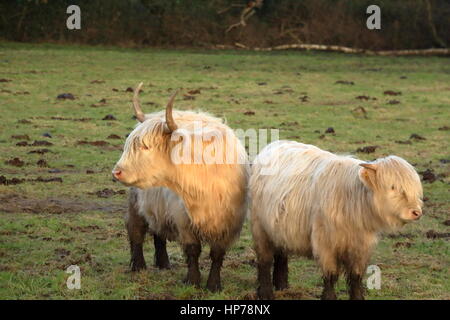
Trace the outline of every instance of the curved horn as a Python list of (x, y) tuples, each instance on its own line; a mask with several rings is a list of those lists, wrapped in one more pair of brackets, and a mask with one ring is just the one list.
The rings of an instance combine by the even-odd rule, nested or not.
[(173, 118), (172, 109), (173, 111), (173, 104), (175, 97), (179, 91), (179, 89), (177, 89), (174, 94), (170, 97), (168, 104), (167, 102), (166, 111), (166, 115), (165, 113), (166, 118), (166, 122), (168, 129), (168, 131), (169, 133), (174, 131), (178, 128)]
[(141, 82), (136, 88), (134, 91), (133, 99), (133, 103), (134, 111), (136, 117), (139, 122), (143, 122), (145, 119), (145, 115), (142, 110), (140, 104), (138, 96), (141, 89), (143, 85), (143, 82)]

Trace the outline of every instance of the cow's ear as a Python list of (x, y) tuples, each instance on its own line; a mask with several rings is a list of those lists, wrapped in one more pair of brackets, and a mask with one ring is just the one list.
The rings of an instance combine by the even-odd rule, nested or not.
[(371, 189), (375, 189), (376, 184), (376, 176), (377, 166), (376, 164), (368, 163), (360, 163), (359, 165), (362, 167), (359, 172), (359, 176), (361, 180), (367, 187)]

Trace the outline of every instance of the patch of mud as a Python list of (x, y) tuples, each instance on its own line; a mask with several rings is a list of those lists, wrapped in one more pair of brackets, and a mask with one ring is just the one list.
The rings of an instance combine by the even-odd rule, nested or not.
[(119, 135), (115, 134), (112, 134), (108, 136), (107, 139), (120, 139), (121, 140), (122, 139)]
[(120, 190), (116, 191), (108, 188), (105, 188), (105, 189), (94, 192), (90, 192), (87, 194), (94, 195), (95, 195), (100, 198), (108, 198), (114, 196), (118, 194), (126, 194), (126, 191), (124, 190)]
[(0, 185), (13, 185), (20, 184), (26, 182), (39, 182), (44, 183), (53, 182), (57, 182), (61, 183), (63, 182), (62, 178), (58, 177), (51, 177), (47, 178), (39, 177), (35, 179), (20, 179), (16, 178), (8, 179), (4, 176), (0, 176)]
[(352, 85), (356, 84), (352, 81), (340, 80), (336, 81), (335, 84), (351, 85)]
[(53, 116), (51, 118), (52, 120), (69, 121), (77, 121), (84, 122), (92, 120), (92, 118), (69, 118)]
[(356, 152), (361, 153), (365, 153), (369, 154), (370, 153), (374, 153), (379, 146), (364, 146), (366, 147), (358, 148), (356, 151)]
[(446, 238), (450, 238), (450, 234), (449, 232), (445, 233), (437, 232), (434, 230), (430, 230), (425, 233), (425, 234), (428, 239), (433, 239)]
[(22, 167), (25, 163), (21, 159), (16, 157), (17, 158), (14, 158), (10, 160), (5, 161), (5, 165), (6, 164), (18, 167)]
[(43, 154), (51, 152), (51, 150), (44, 148), (45, 149), (41, 149), (33, 150), (27, 153), (32, 154), (34, 153), (39, 154)]
[(399, 91), (387, 90), (383, 92), (385, 96), (386, 95), (388, 95), (395, 96), (403, 94)]
[(18, 194), (0, 194), (0, 212), (13, 213), (48, 213), (52, 214), (73, 213), (80, 213), (88, 211), (102, 211), (110, 213), (124, 212), (128, 208), (124, 200), (124, 205), (118, 205), (107, 203), (92, 202), (85, 200), (81, 200), (66, 198), (58, 198), (36, 199), (31, 198)]
[(74, 100), (75, 98), (73, 94), (69, 93), (62, 93), (57, 96), (57, 99), (62, 100)]
[(102, 147), (104, 146), (108, 146), (109, 144), (108, 142), (100, 140), (98, 141), (87, 141), (83, 140), (85, 141), (77, 141), (77, 145), (85, 145), (98, 146)]
[(11, 139), (22, 140), (30, 140), (30, 137), (26, 134), (22, 135), (13, 135), (12, 134)]

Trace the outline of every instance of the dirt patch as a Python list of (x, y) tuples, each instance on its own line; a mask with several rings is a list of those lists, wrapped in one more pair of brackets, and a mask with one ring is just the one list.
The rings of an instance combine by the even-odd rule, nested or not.
[(388, 95), (395, 96), (403, 94), (399, 91), (386, 90), (385, 92), (384, 90), (384, 95)]
[(107, 139), (122, 139), (119, 135), (113, 134), (112, 134), (108, 136)]
[(12, 134), (11, 139), (22, 140), (30, 140), (30, 137), (26, 134), (22, 135), (13, 135)]
[(110, 114), (106, 115), (106, 116), (101, 119), (103, 120), (107, 120), (112, 121), (117, 120), (113, 115)]
[(44, 148), (45, 149), (41, 149), (33, 150), (27, 153), (31, 154), (35, 154), (33, 153), (39, 154), (43, 154), (51, 152), (51, 150)]
[(448, 126), (442, 126), (444, 127), (439, 127), (438, 130), (443, 131), (449, 131), (450, 129), (450, 127)]
[(102, 211), (110, 213), (124, 212), (127, 208), (126, 203), (122, 205), (116, 205), (109, 203), (90, 202), (86, 200), (81, 200), (66, 198), (33, 199), (19, 194), (0, 194), (0, 211), (8, 213), (48, 213), (52, 214), (73, 213), (80, 213), (88, 211)]
[(36, 140), (30, 145), (33, 146), (53, 146), (53, 143), (43, 140)]
[(413, 135), (412, 133), (409, 139), (420, 140), (425, 140), (427, 139), (417, 134), (413, 133)]
[(379, 146), (364, 146), (366, 147), (358, 148), (356, 151), (356, 152), (361, 153), (365, 153), (369, 154), (370, 153), (374, 153)]
[(190, 90), (189, 89), (188, 94), (193, 95), (200, 94), (201, 92), (201, 90), (199, 89), (192, 89), (194, 90)]
[(425, 182), (433, 183), (434, 182), (439, 178), (437, 177), (432, 169), (428, 169), (423, 172), (421, 172), (422, 176), (422, 180)]
[(38, 160), (36, 164), (40, 167), (49, 167), (48, 163), (45, 161), (47, 160), (41, 159), (39, 160)]
[(340, 80), (336, 81), (335, 84), (351, 85), (352, 85), (356, 84), (352, 81)]
[(412, 244), (411, 242), (396, 242), (394, 245), (395, 248), (405, 247), (406, 248), (410, 248)]
[(433, 230), (430, 230), (425, 233), (425, 234), (428, 239), (448, 238), (450, 238), (450, 233), (443, 233), (437, 232)]
[(355, 99), (362, 100), (367, 100), (365, 101), (372, 100), (377, 100), (377, 98), (364, 95), (360, 95), (360, 96), (355, 97)]
[(254, 111), (246, 111), (242, 114), (249, 116), (251, 116), (255, 115), (255, 112)]
[(70, 118), (60, 117), (52, 116), (51, 119), (53, 120), (70, 121), (77, 121), (84, 122), (92, 120), (92, 118)]
[(411, 239), (416, 238), (414, 237), (416, 236), (411, 233), (399, 233), (397, 234), (388, 234), (387, 237), (391, 239), (395, 239), (404, 238)]
[(4, 176), (0, 176), (0, 185), (14, 185), (19, 184), (25, 182), (23, 181), (25, 180), (16, 178), (8, 179)]
[(51, 177), (47, 178), (39, 177), (35, 179), (20, 179), (16, 178), (8, 179), (4, 176), (0, 176), (0, 185), (13, 185), (20, 184), (26, 182), (39, 182), (44, 183), (53, 182), (57, 182), (61, 183), (63, 182), (62, 178), (58, 177)]
[(85, 145), (98, 146), (102, 147), (104, 146), (108, 146), (109, 144), (108, 142), (101, 140), (97, 141), (77, 141), (77, 145)]
[(326, 133), (335, 134), (335, 131), (333, 127), (330, 127), (326, 129), (325, 132)]
[(401, 144), (405, 144), (409, 145), (413, 143), (409, 140), (396, 140), (395, 143)]
[(304, 96), (300, 96), (299, 99), (301, 102), (308, 102), (309, 101), (309, 97), (306, 95), (302, 95)]
[(5, 161), (6, 164), (18, 167), (20, 167), (24, 166), (25, 162), (18, 158), (15, 158)]
[(115, 191), (111, 189), (107, 188), (105, 188), (105, 189), (94, 192), (87, 193), (91, 195), (95, 195), (100, 198), (108, 198), (118, 194), (126, 194), (126, 192), (125, 190), (121, 190)]
[(73, 94), (69, 93), (62, 93), (57, 96), (57, 99), (62, 100), (74, 100), (75, 98)]

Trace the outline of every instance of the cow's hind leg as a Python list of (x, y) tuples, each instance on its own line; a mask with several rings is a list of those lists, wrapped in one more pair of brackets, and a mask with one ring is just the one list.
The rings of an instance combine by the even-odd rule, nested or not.
[(257, 295), (259, 299), (274, 299), (273, 286), (271, 278), (271, 269), (274, 259), (274, 246), (265, 232), (259, 225), (258, 221), (252, 220), (252, 231), (254, 242), (254, 247), (256, 252), (257, 258), (257, 278), (258, 282)]
[(201, 276), (199, 268), (199, 258), (201, 251), (201, 245), (199, 241), (194, 243), (186, 244), (183, 245), (183, 249), (186, 256), (187, 265), (188, 269), (186, 277), (184, 281), (187, 284), (193, 285), (199, 288), (200, 284)]
[(154, 234), (155, 257), (155, 266), (159, 268), (160, 269), (169, 269), (170, 267), (169, 258), (167, 253), (166, 244), (166, 238)]
[(219, 245), (213, 244), (210, 251), (211, 265), (209, 276), (207, 282), (207, 289), (213, 292), (215, 292), (222, 290), (221, 283), (221, 276), (220, 274), (223, 261), (225, 254), (225, 249)]
[(288, 255), (282, 250), (278, 250), (275, 252), (274, 259), (273, 282), (273, 284), (276, 290), (282, 290), (288, 288)]

